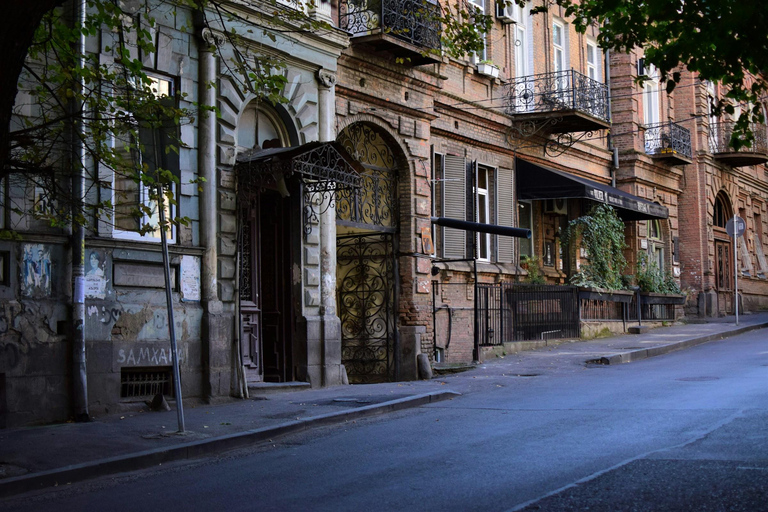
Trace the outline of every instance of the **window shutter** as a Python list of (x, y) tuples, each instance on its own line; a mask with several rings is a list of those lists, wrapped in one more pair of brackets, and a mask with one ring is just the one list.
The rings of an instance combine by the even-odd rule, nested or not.
[[(444, 155), (444, 173), (442, 185), (443, 194), (442, 203), (443, 207), (442, 216), (455, 219), (465, 220), (467, 215), (466, 198), (466, 177), (465, 158), (454, 155)], [(442, 239), (442, 256), (447, 259), (462, 259), (466, 257), (465, 249), (466, 245), (466, 235), (464, 231), (452, 228), (441, 227)]]
[(673, 237), (673, 263), (679, 263), (680, 261), (680, 248), (679, 237)]
[[(498, 225), (513, 227), (514, 223), (513, 176), (513, 172), (508, 169), (499, 168), (497, 172), (496, 187), (497, 191), (496, 198), (496, 208), (498, 221)], [(498, 252), (497, 261), (501, 263), (514, 263), (514, 238), (507, 236), (498, 236), (497, 240)]]
[[(465, 220), (472, 222), (479, 222), (479, 215), (477, 207), (478, 166), (477, 159), (466, 163), (466, 205), (467, 211)], [(477, 233), (471, 232), (465, 232), (465, 251), (466, 257), (477, 259), (479, 256), (479, 249), (477, 245)]]

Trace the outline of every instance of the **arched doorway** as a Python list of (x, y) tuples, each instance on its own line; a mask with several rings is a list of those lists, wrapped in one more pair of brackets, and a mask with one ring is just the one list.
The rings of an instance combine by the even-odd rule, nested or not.
[(733, 310), (733, 279), (734, 275), (733, 250), (731, 240), (726, 231), (726, 223), (733, 215), (731, 205), (725, 193), (721, 191), (715, 198), (713, 217), (714, 246), (715, 286), (718, 297), (718, 314), (730, 314)]
[[(239, 295), (241, 355), (247, 383), (293, 381), (293, 328), (294, 322), (291, 297), (291, 268), (294, 257), (290, 235), (298, 230), (293, 211), (298, 211), (291, 203), (294, 194), (290, 195), (284, 180), (252, 182), (241, 175), (238, 187), (238, 213)], [(236, 146), (239, 153), (262, 149), (285, 147), (291, 146), (290, 133), (276, 110), (260, 101), (254, 101), (247, 105), (240, 115), (236, 132)]]
[(337, 226), (337, 297), (342, 339), (342, 360), (351, 383), (379, 382), (396, 380), (398, 368), (397, 353), (397, 252), (398, 212), (398, 165), (395, 153), (379, 131), (366, 123), (355, 123), (343, 130), (336, 139), (363, 167), (362, 186), (359, 190), (339, 192), (336, 198)]

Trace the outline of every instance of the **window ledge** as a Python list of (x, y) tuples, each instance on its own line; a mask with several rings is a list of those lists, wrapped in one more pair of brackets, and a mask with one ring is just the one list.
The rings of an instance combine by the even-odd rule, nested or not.
[[(478, 273), (510, 275), (525, 275), (528, 273), (518, 266), (512, 263), (499, 263), (477, 262), (477, 269)], [(438, 261), (433, 263), (434, 266), (442, 270), (458, 272), (474, 272), (474, 265), (472, 261), (464, 262), (440, 262)]]

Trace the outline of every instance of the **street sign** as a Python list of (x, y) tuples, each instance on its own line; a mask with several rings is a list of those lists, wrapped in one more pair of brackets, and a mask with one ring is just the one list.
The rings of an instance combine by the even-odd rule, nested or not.
[(728, 235), (732, 237), (741, 237), (744, 233), (746, 229), (746, 225), (745, 220), (735, 214), (734, 217), (728, 220), (726, 224), (726, 230)]

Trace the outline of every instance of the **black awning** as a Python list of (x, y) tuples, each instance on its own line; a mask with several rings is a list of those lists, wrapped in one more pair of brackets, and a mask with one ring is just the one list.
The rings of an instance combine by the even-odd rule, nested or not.
[(516, 162), (516, 170), (518, 199), (523, 200), (557, 199), (570, 198), (584, 198), (597, 202), (609, 204), (615, 208), (622, 220), (627, 221), (668, 218), (668, 208), (646, 200), (608, 185), (535, 164), (518, 158)]
[(356, 188), (361, 187), (361, 178), (362, 166), (354, 160), (338, 142), (312, 142), (299, 146), (283, 148), (258, 149), (238, 155), (235, 169), (238, 179), (238, 185), (241, 191), (247, 191), (275, 184), (280, 177), (287, 178), (296, 175), (315, 192)]

